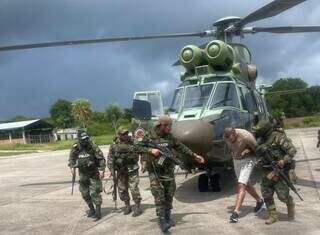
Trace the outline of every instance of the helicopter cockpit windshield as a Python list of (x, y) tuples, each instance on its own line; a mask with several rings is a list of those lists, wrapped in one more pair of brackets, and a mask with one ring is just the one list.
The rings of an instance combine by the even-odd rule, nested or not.
[(190, 86), (186, 87), (185, 95), (184, 106), (183, 107), (187, 109), (190, 108), (202, 107), (207, 104), (207, 102), (210, 96), (211, 92), (213, 88), (213, 84), (212, 83), (210, 84), (198, 85), (194, 86)]
[(239, 108), (239, 102), (236, 90), (235, 84), (231, 83), (220, 83), (218, 84), (213, 97), (211, 105), (211, 108), (216, 108), (220, 107), (229, 106)]
[(215, 76), (206, 78), (201, 85), (197, 84), (188, 84), (182, 83), (175, 91), (172, 102), (170, 107), (169, 112), (179, 112), (183, 109), (199, 108), (204, 107), (208, 103), (210, 95), (213, 91), (212, 100), (210, 105), (210, 109), (213, 109), (228, 106), (239, 108), (240, 106), (237, 93), (236, 87), (234, 83), (230, 77), (219, 76)]

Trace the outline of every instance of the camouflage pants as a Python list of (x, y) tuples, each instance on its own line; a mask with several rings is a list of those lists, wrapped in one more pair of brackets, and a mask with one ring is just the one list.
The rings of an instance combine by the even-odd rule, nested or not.
[(139, 170), (137, 169), (135, 170), (130, 172), (126, 170), (119, 171), (118, 176), (118, 184), (119, 196), (121, 200), (125, 202), (130, 201), (129, 190), (130, 189), (133, 201), (136, 203), (140, 203), (141, 201), (141, 197), (138, 185), (139, 185)]
[(268, 210), (276, 209), (274, 200), (273, 196), (275, 191), (276, 192), (278, 199), (283, 202), (289, 205), (293, 203), (293, 199), (291, 195), (290, 197), (289, 191), (289, 188), (283, 180), (279, 179), (277, 181), (271, 180), (269, 180), (265, 175), (262, 179), (261, 184), (261, 192), (266, 204)]
[(80, 171), (79, 169), (79, 189), (81, 193), (84, 200), (89, 204), (89, 203), (93, 203), (96, 205), (101, 205), (102, 203), (102, 199), (101, 195), (102, 189), (102, 183), (100, 179), (99, 180), (99, 175), (98, 170), (97, 170), (93, 172)]
[(149, 176), (151, 191), (155, 201), (156, 212), (159, 217), (164, 217), (166, 212), (168, 212), (174, 207), (172, 206), (174, 194), (176, 189), (176, 185), (175, 180), (163, 181), (162, 180), (159, 182), (154, 173), (149, 172)]

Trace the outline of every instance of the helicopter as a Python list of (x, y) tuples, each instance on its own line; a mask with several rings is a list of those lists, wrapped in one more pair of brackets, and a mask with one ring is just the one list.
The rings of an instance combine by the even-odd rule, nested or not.
[(171, 104), (168, 110), (164, 109), (161, 93), (157, 91), (147, 91), (137, 92), (133, 95), (135, 100), (145, 100), (149, 101), (154, 120), (166, 111), (174, 121), (172, 128), (173, 135), (195, 152), (204, 156), (206, 161), (205, 166), (193, 165), (204, 172), (198, 177), (198, 189), (202, 192), (212, 187), (213, 191), (220, 191), (220, 176), (224, 169), (232, 167), (232, 158), (222, 138), (224, 128), (230, 126), (251, 130), (252, 124), (257, 115), (260, 121), (270, 117), (264, 97), (264, 93), (256, 87), (258, 72), (257, 67), (252, 61), (250, 50), (243, 44), (234, 42), (234, 38), (239, 37), (243, 38), (246, 34), (267, 33), (273, 33), (277, 34), (292, 33), (320, 32), (320, 26), (297, 26), (263, 27), (247, 26), (248, 24), (271, 17), (275, 16), (305, 1), (306, 0), (275, 0), (244, 17), (228, 16), (217, 20), (208, 30), (197, 32), (139, 36), (103, 38), (95, 39), (25, 44), (0, 47), (0, 52), (15, 50), (73, 45), (141, 40), (196, 37), (212, 39), (203, 45), (188, 45), (182, 48), (179, 54), (179, 59), (172, 65), (177, 66), (183, 66), (185, 70), (180, 77), (181, 83), (175, 90)]

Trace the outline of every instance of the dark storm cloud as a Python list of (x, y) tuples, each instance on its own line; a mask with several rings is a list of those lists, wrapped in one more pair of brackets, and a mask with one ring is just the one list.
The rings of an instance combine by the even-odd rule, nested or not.
[[(123, 106), (129, 106), (133, 92), (137, 90), (160, 89), (167, 95), (179, 82), (178, 74), (181, 69), (169, 66), (176, 60), (179, 51), (185, 44), (202, 44), (204, 39), (179, 39), (80, 46), (29, 50), (0, 53), (0, 77), (1, 81), (0, 92), (0, 118), (5, 118), (19, 114), (35, 116), (47, 116), (50, 105), (59, 98), (73, 99), (83, 97), (90, 99), (95, 109), (102, 110), (108, 103), (115, 102)], [(6, 45), (61, 40), (80, 39), (126, 35), (139, 35), (161, 33), (190, 32), (208, 29), (215, 20), (226, 15), (244, 15), (271, 1), (261, 0), (257, 1), (229, 0), (222, 1), (202, 0), (197, 2), (190, 0), (161, 1), (139, 0), (132, 1), (116, 0), (63, 0), (30, 0), (26, 1), (12, 0), (0, 0), (0, 45)], [(247, 37), (243, 40), (252, 50), (254, 62), (258, 65), (262, 81), (270, 83), (279, 77), (300, 76), (311, 84), (317, 84), (318, 80), (320, 56), (317, 55), (320, 50), (319, 34), (289, 35), (275, 35), (262, 34)], [(279, 25), (320, 24), (320, 10), (317, 0), (310, 0), (282, 14), (282, 15), (255, 24), (272, 26)]]

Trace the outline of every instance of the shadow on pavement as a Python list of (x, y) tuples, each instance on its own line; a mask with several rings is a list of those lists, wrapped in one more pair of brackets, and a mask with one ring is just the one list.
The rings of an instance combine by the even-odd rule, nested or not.
[(186, 180), (178, 187), (174, 198), (181, 202), (186, 203), (195, 203), (211, 201), (221, 198), (229, 196), (235, 194), (236, 186), (236, 179), (234, 174), (233, 171), (226, 171), (221, 173), (221, 178), (220, 176), (222, 192), (214, 192), (210, 191), (206, 192), (199, 192), (198, 189), (198, 179), (199, 175), (192, 176), (192, 177)]
[(316, 161), (320, 160), (320, 158), (315, 158), (311, 159), (308, 159), (296, 160), (297, 163), (304, 162)]
[[(255, 207), (255, 205), (251, 206), (242, 206), (240, 212), (239, 217), (240, 215), (240, 218), (244, 217), (251, 213), (255, 213), (253, 211)], [(234, 207), (235, 206), (228, 206), (227, 209), (229, 214), (231, 215), (232, 211), (233, 213)], [(260, 213), (258, 214), (260, 215), (262, 213), (264, 213), (262, 212)]]
[[(209, 213), (201, 212), (192, 212), (188, 213), (174, 213), (172, 214), (172, 218), (176, 223), (176, 225), (187, 223), (187, 221), (184, 221), (184, 217), (188, 216), (189, 215), (198, 215), (207, 214)], [(156, 222), (158, 222), (158, 218), (153, 218), (155, 219), (151, 219), (150, 222), (158, 223)]]
[(298, 178), (297, 181), (296, 185), (302, 186), (309, 187), (316, 189), (318, 189), (317, 185), (319, 185), (320, 183), (319, 181), (315, 181), (309, 180)]
[(53, 182), (42, 182), (36, 183), (26, 184), (20, 185), (21, 187), (36, 186), (42, 186), (51, 185), (55, 185), (70, 184), (70, 186), (72, 182), (70, 181), (57, 181)]

